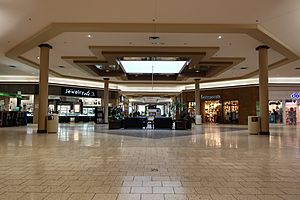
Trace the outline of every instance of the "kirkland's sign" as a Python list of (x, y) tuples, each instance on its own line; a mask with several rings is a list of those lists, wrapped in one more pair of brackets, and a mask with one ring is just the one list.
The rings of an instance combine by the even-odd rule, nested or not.
[(212, 96), (201, 95), (201, 99), (204, 100), (217, 100), (221, 99), (221, 96), (219, 95), (210, 95)]
[(300, 99), (300, 93), (295, 92), (291, 94), (290, 97), (293, 99)]
[(62, 87), (61, 95), (69, 96), (86, 97), (96, 97), (96, 90), (88, 89), (76, 88), (72, 88)]

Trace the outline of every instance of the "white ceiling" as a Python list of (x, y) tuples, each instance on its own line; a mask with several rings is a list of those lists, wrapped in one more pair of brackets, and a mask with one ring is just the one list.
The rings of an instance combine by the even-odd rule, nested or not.
[[(230, 24), (251, 24), (258, 23), (281, 41), (300, 55), (300, 42), (299, 38), (300, 32), (300, 0), (294, 0), (222, 0), (166, 0), (162, 1), (156, 0), (148, 1), (134, 0), (122, 1), (112, 0), (108, 1), (96, 0), (87, 0), (83, 1), (77, 0), (69, 1), (53, 0), (49, 1), (33, 0), (0, 0), (0, 75), (31, 75), (38, 72), (30, 67), (5, 57), (4, 53), (50, 24), (56, 22), (106, 22), (131, 23), (135, 22), (144, 23), (152, 23), (154, 18), (159, 23), (182, 23), (217, 24), (223, 23)], [(52, 69), (64, 74), (79, 77), (91, 77), (62, 60), (60, 56), (93, 56), (87, 47), (91, 45), (108, 45), (119, 46), (126, 45), (143, 46), (152, 45), (148, 38), (150, 33), (74, 33), (70, 32), (59, 35), (48, 42), (54, 47), (51, 52), (50, 65)], [(222, 74), (217, 78), (229, 78), (249, 73), (257, 69), (257, 53), (254, 49), (261, 43), (246, 35), (240, 34), (222, 34), (223, 38), (219, 41), (216, 34), (160, 34), (160, 42), (165, 43), (164, 46), (183, 46), (185, 42), (187, 46), (221, 46), (220, 50), (216, 56), (245, 57), (245, 61), (232, 69)], [(280, 68), (270, 71), (270, 76), (282, 77), (299, 76), (300, 70), (293, 70), (299, 66), (300, 62), (296, 61)], [(39, 54), (39, 48), (34, 48), (23, 55), (32, 61), (39, 62), (36, 58)], [(280, 60), (283, 56), (270, 49), (270, 63)], [(59, 65), (65, 65), (65, 69), (58, 68)], [(9, 68), (8, 65), (15, 65), (17, 68)], [(92, 34), (93, 38), (88, 38), (86, 34)], [(239, 68), (245, 66), (249, 68), (245, 70)]]

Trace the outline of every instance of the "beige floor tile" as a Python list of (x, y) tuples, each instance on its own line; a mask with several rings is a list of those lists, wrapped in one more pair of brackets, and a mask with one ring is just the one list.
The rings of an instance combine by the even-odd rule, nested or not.
[(192, 194), (187, 194), (188, 199), (191, 200), (211, 200), (211, 199), (210, 195), (206, 195)]
[(276, 195), (257, 195), (257, 197), (261, 200), (282, 200), (282, 198), (280, 196)]
[(74, 193), (76, 194), (71, 194), (70, 198), (67, 200), (92, 200), (95, 195), (96, 194), (88, 193), (90, 194), (84, 193)]
[(117, 194), (129, 194), (131, 190), (131, 187), (110, 187), (109, 191), (108, 192), (108, 193)]
[(50, 194), (47, 193), (26, 193), (25, 195), (20, 198), (23, 200), (42, 200)]
[(162, 181), (163, 188), (164, 187), (180, 187), (181, 186), (181, 182), (179, 181)]
[(173, 187), (175, 194), (192, 194), (196, 193), (196, 191), (194, 187)]
[(234, 197), (238, 200), (261, 200), (256, 196), (258, 195), (234, 195)]
[(153, 187), (153, 193), (168, 194), (173, 194), (174, 192), (173, 187)]
[(117, 200), (140, 200), (141, 198), (141, 194), (119, 194)]
[(152, 191), (152, 187), (133, 187), (132, 186), (131, 191), (130, 193), (137, 194), (144, 194), (153, 193)]
[(142, 186), (145, 187), (150, 187), (159, 186), (157, 187), (162, 186), (162, 182), (160, 181), (143, 181)]
[(142, 184), (142, 181), (124, 181), (123, 184), (123, 186), (133, 186), (131, 187), (135, 186), (136, 187), (140, 186), (141, 188)]
[(116, 194), (96, 194), (93, 198), (92, 200), (116, 200), (118, 195)]
[(188, 199), (187, 195), (181, 194), (165, 194), (164, 197), (165, 195), (165, 200), (188, 200)]
[(164, 195), (162, 194), (142, 194), (142, 196), (141, 200), (165, 200), (164, 197)]
[(71, 193), (51, 193), (43, 200), (67, 200), (71, 195)]
[(236, 200), (234, 196), (232, 195), (223, 195), (214, 194), (210, 195), (212, 199), (213, 200)]
[(8, 192), (6, 192), (2, 194), (1, 193), (0, 198), (2, 200), (15, 200), (19, 199), (27, 193)]
[(300, 195), (300, 189), (296, 188), (281, 188), (282, 191), (287, 194)]
[(219, 193), (215, 188), (209, 187), (196, 187), (195, 189), (198, 194), (208, 195), (211, 194), (219, 194)]
[(300, 195), (279, 195), (282, 199), (287, 200), (299, 200), (300, 199)]

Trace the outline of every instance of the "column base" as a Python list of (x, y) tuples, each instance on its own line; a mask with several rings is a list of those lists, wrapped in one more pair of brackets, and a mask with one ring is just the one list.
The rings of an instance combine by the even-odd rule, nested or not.
[(47, 132), (47, 130), (37, 130), (37, 133), (40, 134), (46, 134)]
[(262, 135), (270, 135), (270, 132), (269, 131), (265, 132), (266, 131), (260, 131), (259, 134)]

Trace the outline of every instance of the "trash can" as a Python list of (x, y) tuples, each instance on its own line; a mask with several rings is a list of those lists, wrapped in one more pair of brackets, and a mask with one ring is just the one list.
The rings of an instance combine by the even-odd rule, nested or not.
[(202, 124), (202, 119), (201, 115), (196, 115), (195, 118), (195, 124), (198, 125)]
[(250, 134), (259, 134), (260, 128), (260, 117), (256, 116), (248, 116), (248, 130)]
[(50, 133), (57, 133), (58, 131), (58, 115), (56, 114), (52, 114), (54, 115), (48, 115), (47, 122), (47, 132)]

